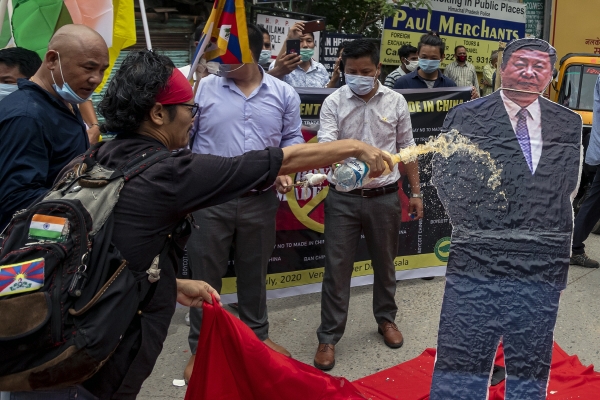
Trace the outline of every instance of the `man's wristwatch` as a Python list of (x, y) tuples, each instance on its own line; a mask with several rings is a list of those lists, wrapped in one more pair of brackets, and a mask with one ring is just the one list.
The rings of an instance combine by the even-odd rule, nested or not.
[(423, 198), (423, 194), (421, 193), (415, 194), (417, 193), (411, 193), (411, 196), (409, 197), (414, 198), (421, 198), (421, 199)]

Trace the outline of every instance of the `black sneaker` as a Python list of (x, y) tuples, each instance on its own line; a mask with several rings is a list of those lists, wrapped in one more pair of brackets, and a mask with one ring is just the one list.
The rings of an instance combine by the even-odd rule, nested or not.
[(576, 265), (581, 266), (585, 268), (598, 268), (600, 267), (600, 263), (598, 261), (594, 260), (587, 256), (587, 254), (583, 253), (584, 254), (573, 255), (571, 256), (570, 261), (570, 265)]

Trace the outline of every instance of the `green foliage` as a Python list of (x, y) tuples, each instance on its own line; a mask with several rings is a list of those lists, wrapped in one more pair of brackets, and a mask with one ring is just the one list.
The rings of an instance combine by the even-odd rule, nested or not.
[[(391, 16), (395, 13), (397, 8), (401, 6), (407, 6), (415, 8), (424, 6), (430, 9), (430, 4), (429, 0), (299, 0), (293, 0), (292, 5), (293, 11), (327, 17), (327, 30), (346, 33), (356, 33), (361, 34), (366, 37), (372, 37), (376, 38), (381, 36), (383, 18)], [(276, 8), (289, 10), (289, 2), (271, 4)]]

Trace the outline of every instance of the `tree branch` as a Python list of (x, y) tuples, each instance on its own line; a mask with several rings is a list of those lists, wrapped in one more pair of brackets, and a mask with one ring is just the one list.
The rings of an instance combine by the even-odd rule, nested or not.
[(341, 33), (342, 31), (342, 26), (345, 21), (346, 17), (342, 17), (339, 23), (337, 31), (339, 32), (337, 33)]
[(366, 20), (367, 14), (369, 13), (365, 14), (365, 18), (358, 32), (359, 34), (363, 34), (363, 31), (369, 26), (375, 23), (381, 19), (381, 17), (379, 16), (370, 20)]

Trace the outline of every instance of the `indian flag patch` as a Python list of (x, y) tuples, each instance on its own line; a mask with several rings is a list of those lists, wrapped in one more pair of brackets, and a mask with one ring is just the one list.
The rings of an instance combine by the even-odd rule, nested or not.
[(51, 216), (39, 214), (34, 214), (30, 225), (29, 234), (29, 239), (48, 240), (62, 242), (68, 234), (69, 224), (67, 219), (62, 217)]
[(33, 291), (43, 287), (44, 281), (44, 271), (45, 261), (42, 257), (34, 260), (0, 267), (0, 297), (19, 293)]

